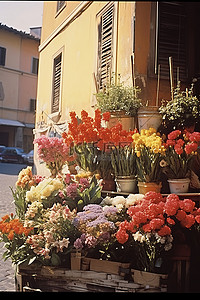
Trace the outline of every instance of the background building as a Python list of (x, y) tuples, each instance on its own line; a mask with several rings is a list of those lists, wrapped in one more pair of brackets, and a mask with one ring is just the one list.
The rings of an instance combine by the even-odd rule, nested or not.
[(35, 113), (37, 86), (38, 60), (39, 55), (38, 50), (40, 39), (21, 31), (12, 28), (2, 24), (0, 24), (0, 145), (22, 147), (26, 153), (33, 148), (32, 141), (33, 143), (33, 129), (35, 125)]

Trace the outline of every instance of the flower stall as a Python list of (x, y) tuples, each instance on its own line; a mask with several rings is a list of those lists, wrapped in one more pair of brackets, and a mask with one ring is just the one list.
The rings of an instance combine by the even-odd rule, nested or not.
[[(164, 179), (192, 177), (191, 162), (196, 155), (200, 137), (199, 133), (182, 133), (176, 130), (170, 133), (167, 138), (163, 138), (155, 129), (127, 131), (123, 129), (120, 123), (110, 128), (104, 127), (110, 116), (106, 111), (102, 116), (100, 110), (96, 110), (94, 118), (89, 117), (87, 111), (82, 111), (79, 123), (75, 112), (70, 112), (71, 120), (68, 131), (63, 133), (62, 138), (41, 136), (33, 142), (38, 145), (38, 155), (50, 170), (50, 177), (34, 175), (30, 166), (19, 173), (15, 188), (11, 188), (16, 210), (9, 215), (4, 216), (0, 222), (0, 238), (5, 247), (4, 259), (11, 259), (16, 269), (16, 288), (20, 291), (32, 290), (45, 291), (96, 291), (155, 292), (188, 291), (191, 287), (191, 282), (196, 276), (195, 262), (199, 265), (198, 255), (200, 248), (200, 207), (188, 194), (179, 195), (176, 191), (163, 194)], [(117, 192), (114, 185), (120, 175), (134, 178), (132, 191), (122, 191), (117, 182)], [(106, 180), (114, 182), (113, 189), (106, 190), (105, 186)], [(62, 169), (67, 163), (69, 171), (65, 174)], [(140, 190), (140, 183), (145, 184), (145, 189)], [(155, 185), (159, 185), (159, 190), (155, 190)], [(146, 188), (150, 182), (149, 190)]]

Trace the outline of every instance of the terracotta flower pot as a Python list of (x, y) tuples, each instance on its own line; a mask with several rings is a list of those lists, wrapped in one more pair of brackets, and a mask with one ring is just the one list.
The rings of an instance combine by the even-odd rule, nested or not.
[(154, 191), (155, 192), (160, 193), (161, 187), (162, 187), (162, 183), (161, 182), (157, 184), (158, 183), (152, 182), (138, 182), (139, 195), (140, 194), (145, 194), (150, 191)]

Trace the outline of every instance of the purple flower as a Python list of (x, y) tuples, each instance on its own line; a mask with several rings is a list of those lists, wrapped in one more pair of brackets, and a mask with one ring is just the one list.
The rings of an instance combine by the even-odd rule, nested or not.
[(103, 211), (104, 211), (104, 215), (106, 216), (115, 215), (118, 211), (117, 207), (111, 206), (106, 206)]
[(86, 206), (82, 209), (85, 211), (89, 211), (88, 210), (95, 213), (101, 213), (103, 210), (101, 206), (96, 204), (90, 204)]

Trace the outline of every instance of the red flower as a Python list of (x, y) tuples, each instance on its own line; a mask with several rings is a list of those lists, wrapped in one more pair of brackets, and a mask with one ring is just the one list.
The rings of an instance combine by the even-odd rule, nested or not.
[(200, 142), (200, 132), (194, 132), (190, 134), (189, 139), (191, 142)]
[(119, 243), (123, 244), (128, 240), (129, 236), (126, 232), (126, 231), (121, 229), (117, 231), (116, 236), (117, 239)]
[(155, 218), (151, 220), (149, 224), (152, 230), (160, 229), (164, 223), (164, 220), (157, 218)]
[(144, 224), (146, 225), (142, 225), (144, 226), (142, 227), (145, 232), (151, 232), (151, 228), (150, 224)]
[(179, 130), (176, 130), (172, 131), (172, 132), (168, 134), (168, 139), (171, 140), (175, 140), (181, 133), (181, 131)]
[(187, 215), (185, 217), (180, 223), (183, 227), (190, 228), (195, 222), (195, 217), (191, 214)]
[(167, 218), (167, 223), (171, 225), (175, 225), (175, 221), (173, 219), (169, 218)]
[(183, 149), (179, 144), (175, 144), (174, 149), (177, 154), (180, 155), (183, 153)]
[(177, 211), (179, 208), (179, 198), (178, 196), (174, 194), (171, 194), (167, 196), (165, 204), (165, 210), (166, 214), (170, 216), (175, 215)]
[(159, 235), (162, 236), (170, 235), (171, 233), (171, 231), (170, 227), (169, 227), (166, 225), (162, 227), (158, 232)]
[(188, 199), (184, 199), (182, 202), (180, 199), (180, 208), (184, 210), (186, 212), (192, 212), (195, 206), (195, 202), (191, 201), (193, 200)]
[(197, 215), (195, 218), (196, 222), (199, 223), (200, 223), (200, 215)]
[(146, 200), (150, 202), (151, 203), (159, 203), (164, 200), (163, 199), (163, 198), (161, 194), (153, 191), (149, 191), (151, 192), (148, 192), (144, 195), (143, 200), (143, 201)]
[(105, 121), (109, 121), (111, 116), (110, 113), (111, 112), (104, 112), (102, 115), (102, 119)]
[(188, 153), (188, 155), (192, 153), (193, 152), (197, 151), (198, 145), (197, 143), (191, 142), (193, 143), (188, 143), (185, 147), (185, 151), (187, 155)]
[(186, 215), (185, 211), (181, 210), (178, 210), (177, 215), (176, 213), (176, 218), (178, 221), (182, 221), (186, 216)]

